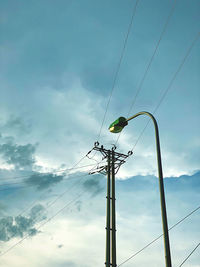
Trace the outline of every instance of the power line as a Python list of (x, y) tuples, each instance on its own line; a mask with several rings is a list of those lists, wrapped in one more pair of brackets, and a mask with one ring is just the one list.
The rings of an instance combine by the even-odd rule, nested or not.
[[(61, 212), (72, 204), (84, 194), (87, 190), (87, 189), (83, 190), (79, 193), (79, 195), (74, 198), (74, 199), (67, 203), (64, 207), (60, 209), (53, 215), (48, 219), (37, 227), (34, 229), (38, 230), (45, 225), (54, 218)], [(0, 256), (2, 256), (6, 254), (15, 247), (21, 243), (32, 234), (30, 233), (28, 234), (27, 234), (21, 239), (13, 245), (3, 252), (1, 253), (0, 251)], [(51, 203), (48, 207), (48, 208), (54, 204), (57, 200), (59, 198), (55, 198), (57, 199)], [(59, 197), (60, 198), (61, 194)], [(37, 216), (36, 219), (38, 218)], [(71, 191), (71, 188), (70, 189)]]
[[(28, 176), (23, 176), (20, 178), (21, 177), (10, 179), (8, 179), (9, 181), (21, 179), (28, 178), (33, 175), (36, 175), (34, 174), (41, 176), (39, 175), (43, 176), (41, 175), (46, 175), (58, 173), (59, 172), (55, 172), (51, 173), (50, 172), (46, 173), (36, 173), (34, 172)], [(77, 169), (81, 169), (92, 166), (96, 166), (96, 164), (90, 164), (86, 165), (78, 167), (73, 168), (65, 169), (65, 171), (69, 171)], [(8, 186), (16, 184), (21, 184), (26, 182), (24, 181), (20, 181), (22, 182), (15, 182), (17, 183), (13, 182), (13, 183), (0, 184), (0, 188), (3, 186)], [(62, 173), (61, 175), (63, 175)], [(0, 190), (1, 192), (1, 189)]]
[[(133, 258), (148, 247), (159, 239), (164, 235), (162, 234), (160, 235), (145, 246), (141, 249), (132, 255), (120, 264), (119, 263), (118, 267), (121, 266)], [(189, 217), (198, 210), (200, 209), (200, 206), (198, 207), (192, 211), (190, 213), (180, 220), (175, 224), (168, 229), (168, 231), (172, 230), (174, 228), (182, 222), (187, 218)]]
[[(72, 186), (56, 197), (53, 201), (49, 203), (45, 209), (45, 211), (51, 207), (55, 202), (68, 192), (70, 192), (76, 185), (80, 183), (82, 179), (88, 175), (89, 174), (83, 174), (85, 175), (76, 176), (72, 178), (77, 178), (82, 177), (77, 181), (72, 185)], [(16, 216), (12, 216), (15, 217), (21, 216), (25, 213), (32, 208), (38, 203), (39, 199), (40, 199), (45, 196), (48, 191), (45, 191), (45, 193), (39, 196), (41, 197), (37, 198), (32, 202), (18, 214)], [(19, 187), (19, 189), (25, 188), (29, 186)], [(36, 220), (38, 217), (37, 215)], [(0, 219), (2, 218), (1, 216)], [(0, 191), (2, 191), (1, 189)]]
[[(79, 160), (73, 167), (69, 169), (64, 169), (67, 170), (71, 170), (75, 169), (78, 164), (86, 157), (87, 157), (87, 155), (89, 152)], [(15, 189), (19, 189), (29, 187), (36, 186), (34, 185), (26, 185), (28, 186), (20, 187), (15, 188)], [(6, 188), (4, 189), (0, 189), (0, 191), (9, 190), (14, 188)], [(47, 174), (45, 175), (51, 174), (53, 173), (44, 173)], [(57, 173), (62, 171), (64, 170), (61, 170), (57, 172)], [(31, 177), (29, 176), (31, 175), (27, 176), (27, 178)], [(56, 172), (54, 172), (55, 175)], [(12, 184), (14, 184), (13, 182)]]
[[(35, 229), (38, 230), (47, 223), (51, 220), (67, 207), (72, 203), (76, 201), (85, 191), (86, 193), (86, 190), (83, 190), (81, 194), (73, 200), (71, 201), (67, 204), (61, 209), (52, 216), (46, 221), (40, 225), (40, 226)], [(76, 184), (80, 183), (81, 179), (85, 176), (85, 177), (88, 175), (84, 175), (83, 177), (76, 182), (69, 188), (62, 193), (56, 197), (56, 199), (51, 202), (47, 207), (45, 210), (47, 210), (49, 208), (59, 199), (65, 194), (70, 191), (71, 191), (72, 188), (76, 186)], [(4, 255), (16, 246), (21, 243), (28, 237), (32, 234), (27, 234), (20, 240), (12, 246), (2, 253), (1, 252), (0, 256)], [(19, 216), (21, 215), (30, 208), (31, 207), (29, 207), (18, 215)], [(35, 220), (38, 219), (39, 216), (38, 215), (35, 219)], [(34, 205), (36, 201), (32, 204), (33, 205)]]
[[(83, 191), (83, 192), (79, 194), (76, 198), (72, 200), (68, 203), (62, 208), (59, 210), (52, 216), (47, 220), (41, 224), (36, 228), (34, 229), (38, 230), (43, 226), (53, 219), (55, 217), (61, 212), (73, 203), (79, 198), (83, 195), (86, 190)], [(13, 245), (6, 250), (4, 252), (0, 253), (0, 256), (2, 256), (6, 254), (15, 247), (21, 243), (27, 238), (32, 235), (30, 234), (32, 233), (29, 233), (27, 234), (21, 239)]]
[(148, 72), (150, 68), (154, 58), (159, 46), (162, 39), (165, 33), (170, 20), (173, 14), (175, 8), (176, 2), (176, 0), (175, 0), (173, 4), (171, 9), (170, 10), (169, 14), (165, 23), (162, 31), (158, 41), (156, 45), (153, 53), (150, 59), (150, 60), (147, 65), (143, 76), (141, 81), (140, 82), (138, 89), (132, 102), (128, 113), (127, 116), (127, 118), (130, 114), (131, 110), (132, 110), (135, 103), (138, 95), (141, 89)]
[[(178, 0), (175, 0), (171, 8), (168, 16), (165, 23), (161, 33), (158, 41), (156, 45), (152, 55), (147, 65), (141, 80), (139, 84), (138, 88), (131, 104), (128, 112), (127, 117), (131, 114), (130, 113), (134, 106), (137, 98), (142, 88), (142, 86), (145, 80), (149, 70), (151, 66), (155, 56), (160, 44), (161, 40), (162, 40), (165, 33), (167, 29), (167, 27), (172, 16), (175, 8), (176, 2)], [(121, 135), (121, 133), (120, 133), (117, 138), (115, 145), (117, 144)]]
[[(76, 176), (72, 178), (77, 178), (82, 177), (77, 181), (69, 188), (60, 194), (49, 204), (48, 205), (45, 209), (46, 210), (52, 206), (55, 202), (62, 197), (67, 193), (73, 189), (77, 184), (79, 184), (84, 177), (88, 176), (88, 174), (83, 174), (85, 175)], [(28, 210), (32, 208), (38, 201), (38, 197), (34, 202), (30, 203), (32, 204), (30, 205), (17, 215), (17, 216), (21, 216), (23, 214)], [(46, 195), (46, 192), (39, 197), (40, 198)], [(24, 185), (23, 189), (25, 187)], [(34, 186), (36, 185), (31, 185)]]
[[(50, 203), (49, 206), (51, 206), (60, 198), (69, 191), (78, 183), (79, 183), (84, 176), (88, 176), (84, 174), (85, 175), (81, 175), (77, 177), (83, 177), (77, 181), (79, 182), (73, 184), (70, 188), (66, 190), (62, 193), (59, 195), (58, 196), (53, 202), (54, 203)], [(28, 210), (33, 207), (34, 204), (35, 206), (36, 202), (37, 204), (38, 198), (33, 202), (32, 203), (32, 204), (26, 208), (16, 216), (20, 216), (21, 215)], [(83, 157), (74, 165), (74, 168), (84, 159), (87, 155)], [(46, 192), (39, 197), (40, 198), (46, 195)], [(29, 186), (26, 186), (22, 187), (17, 187), (21, 189), (22, 188), (28, 187)], [(36, 186), (34, 185), (29, 185), (32, 186)], [(2, 190), (0, 190), (0, 191), (4, 191)], [(72, 167), (71, 169), (73, 169)]]
[[(95, 160), (97, 163), (95, 164), (90, 164), (82, 166), (75, 168), (70, 168), (65, 170), (71, 170), (83, 168), (91, 166), (94, 166), (90, 171), (103, 161), (104, 160), (99, 161)], [(14, 187), (16, 188), (10, 187), (1, 189), (0, 190), (1, 191), (7, 190), (18, 189), (29, 187), (35, 186), (37, 185), (25, 185), (27, 186), (18, 187)], [(22, 182), (10, 183), (4, 184), (0, 184), (0, 187), (1, 188), (1, 186), (10, 186), (20, 184), (26, 184), (26, 181), (20, 181)], [(52, 173), (36, 173), (39, 175), (47, 175)], [(65, 180), (69, 179), (69, 175), (66, 179), (62, 179), (61, 182)], [(28, 179), (31, 175), (28, 175), (30, 176), (27, 176)], [(93, 160), (95, 159), (93, 159), (88, 157), (88, 158)], [(81, 175), (79, 176), (77, 177), (79, 177), (83, 176)], [(32, 176), (34, 174), (33, 172)], [(22, 179), (25, 177), (21, 178)], [(14, 178), (13, 180), (15, 180)], [(54, 173), (55, 175), (55, 172)]]
[(183, 265), (194, 252), (199, 246), (200, 244), (199, 242), (198, 244), (186, 258), (179, 266), (180, 267)]
[[(80, 161), (74, 165), (74, 167), (64, 169), (63, 169), (56, 171), (49, 172), (43, 173), (41, 172), (36, 174), (44, 174), (46, 175), (51, 174), (55, 174), (62, 173), (63, 172), (72, 170), (86, 167), (92, 166), (91, 164), (89, 165), (84, 165), (79, 167), (75, 167), (76, 166), (80, 163)], [(11, 180), (16, 180), (25, 178), (29, 178), (32, 175), (36, 173), (33, 171), (28, 175), (26, 175), (14, 176), (10, 178), (8, 178), (9, 182)], [(86, 156), (87, 158), (87, 155), (85, 156), (80, 160), (82, 161)], [(1, 187), (1, 183), (0, 185)]]
[[(155, 114), (159, 108), (166, 96), (173, 84), (177, 76), (181, 70), (186, 61), (186, 60), (191, 52), (192, 49), (199, 38), (200, 34), (200, 32), (198, 32), (198, 33), (193, 40), (190, 46), (186, 52), (186, 53), (177, 69), (169, 83), (169, 84), (163, 94), (153, 112), (153, 114)], [(134, 145), (132, 149), (132, 151), (134, 150), (137, 144), (142, 136), (148, 125), (150, 121), (149, 119), (148, 121), (140, 134)]]
[(54, 200), (48, 205), (46, 209), (50, 208), (53, 204), (56, 204), (54, 203), (58, 201), (58, 199), (59, 199), (64, 196), (64, 195), (72, 190), (76, 185), (80, 183), (84, 176), (85, 177), (89, 174), (85, 175), (84, 175), (80, 178), (82, 179), (80, 179), (76, 182), (69, 188), (62, 193), (58, 195), (55, 199), (56, 200)]
[(102, 131), (102, 130), (105, 120), (108, 109), (111, 99), (116, 83), (119, 72), (124, 55), (127, 44), (131, 29), (135, 15), (137, 7), (138, 4), (140, 0), (136, 0), (135, 5), (134, 5), (131, 18), (128, 28), (124, 43), (121, 54), (117, 67), (114, 77), (114, 78), (111, 90), (106, 107), (102, 122), (99, 133), (97, 139), (98, 142)]
[[(80, 195), (73, 200), (71, 201), (67, 204), (61, 209), (52, 216), (46, 221), (40, 225), (40, 226), (35, 229), (38, 230), (47, 223), (60, 213), (63, 210), (72, 203), (76, 201), (84, 192), (86, 192), (86, 188), (85, 190), (84, 189)], [(71, 191), (72, 188), (76, 186), (76, 184), (80, 183), (81, 180), (84, 176), (86, 177), (87, 175), (83, 175), (82, 178), (80, 179), (76, 182), (69, 188), (62, 193), (56, 197), (56, 199), (51, 202), (47, 207), (45, 210), (47, 210), (49, 208), (59, 199), (65, 194), (70, 191)], [(27, 234), (20, 240), (12, 246), (2, 253), (1, 252), (0, 256), (4, 255), (16, 246), (21, 243), (28, 237), (32, 234)], [(31, 207), (29, 207), (18, 215), (18, 216), (22, 215), (25, 211), (29, 209)], [(85, 155), (79, 162), (75, 164), (75, 166), (85, 157)], [(35, 220), (38, 219), (39, 216), (36, 216)], [(32, 204), (33, 205), (34, 205), (36, 201)]]
[[(71, 190), (77, 183), (81, 183), (80, 182), (83, 178), (87, 176), (86, 174), (83, 175), (77, 176), (82, 178), (80, 179), (76, 182), (68, 189), (64, 191), (64, 192), (57, 196), (57, 198), (48, 204), (48, 205), (46, 209), (50, 207), (60, 198), (65, 194)], [(21, 212), (16, 216), (19, 216), (23, 214), (28, 210), (32, 208), (38, 201), (38, 197), (36, 200), (31, 203), (32, 204), (27, 207)], [(79, 160), (71, 169), (74, 169), (86, 156), (87, 158), (87, 155), (92, 151), (89, 151), (86, 155)], [(34, 185), (31, 185), (27, 186), (14, 188), (16, 189), (20, 189), (31, 186), (36, 186)], [(40, 196), (39, 199), (47, 194), (46, 193), (46, 192)], [(101, 159), (101, 161), (97, 163), (99, 164), (103, 161)], [(7, 190), (10, 188), (1, 190), (0, 191)], [(97, 165), (96, 163), (95, 166)], [(93, 168), (90, 170), (91, 171)]]
[(175, 224), (171, 227), (168, 229), (170, 230), (174, 228), (182, 222), (187, 218), (189, 217), (198, 210), (200, 209), (200, 206), (198, 207), (192, 211), (190, 213), (180, 220)]
[(171, 87), (176, 78), (183, 66), (191, 51), (193, 47), (197, 41), (200, 35), (200, 32), (198, 32), (198, 33), (193, 40), (182, 61), (174, 75), (171, 80), (167, 88), (164, 92), (160, 100), (153, 113), (155, 113), (158, 109), (166, 96), (166, 95)]

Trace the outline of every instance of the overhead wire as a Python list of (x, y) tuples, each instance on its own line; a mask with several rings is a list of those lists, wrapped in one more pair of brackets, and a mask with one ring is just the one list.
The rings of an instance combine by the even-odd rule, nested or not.
[[(36, 173), (34, 172), (28, 176), (23, 176), (20, 178), (21, 177), (11, 179), (7, 179), (10, 181), (10, 180), (12, 181), (18, 179), (16, 180), (20, 179), (19, 180), (31, 177), (31, 176), (36, 174), (37, 175), (39, 176), (51, 174), (50, 172), (46, 173)], [(73, 170), (82, 169), (88, 167), (94, 166), (97, 164), (87, 164), (89, 165), (85, 165), (78, 167), (73, 168), (65, 169), (65, 171), (69, 171)], [(0, 184), (0, 188), (3, 186), (8, 186), (16, 184), (19, 184), (26, 183), (26, 180), (24, 180), (20, 182), (15, 182), (3, 184), (4, 183)], [(60, 175), (66, 176), (66, 174), (64, 173)], [(59, 172), (53, 172), (54, 175), (55, 174), (56, 174)], [(69, 173), (68, 175), (70, 175)], [(0, 190), (1, 192), (1, 189)]]
[[(163, 94), (160, 99), (158, 103), (153, 112), (153, 114), (155, 114), (159, 108), (166, 96), (173, 84), (177, 76), (181, 70), (186, 61), (186, 60), (190, 54), (192, 49), (199, 38), (200, 36), (200, 32), (198, 32), (198, 33), (193, 40), (181, 62), (169, 83), (166, 89), (163, 93)], [(151, 119), (150, 118), (141, 132), (134, 145), (132, 149), (130, 150), (132, 151), (134, 150), (137, 144), (142, 136), (144, 132), (148, 126), (149, 123)]]
[[(83, 177), (76, 182), (68, 189), (66, 190), (62, 193), (54, 200), (48, 204), (48, 208), (53, 205), (56, 201), (68, 192), (78, 183), (82, 180), (82, 178), (87, 176), (89, 174), (85, 174), (83, 175), (79, 175), (78, 177)], [(40, 195), (41, 196), (34, 201), (27, 207), (16, 216), (20, 216), (33, 207), (38, 201), (40, 199), (45, 196), (48, 192), (44, 192), (44, 194)], [(84, 156), (71, 168), (69, 169), (71, 170), (75, 169), (78, 164), (86, 157), (90, 154), (91, 150)], [(14, 188), (16, 189), (14, 190), (19, 189), (24, 189), (22, 188), (37, 186), (35, 185), (28, 185), (26, 186)], [(98, 166), (103, 160), (100, 161), (96, 163), (95, 166)], [(0, 189), (0, 191), (8, 190), (12, 188), (6, 188), (4, 189)], [(90, 165), (85, 165), (84, 167), (90, 166)], [(91, 171), (95, 168), (93, 167), (90, 171)], [(93, 164), (91, 164), (91, 166), (93, 166), (95, 165)], [(68, 178), (66, 179), (62, 179), (65, 180), (70, 179)], [(75, 177), (72, 178), (76, 178), (77, 176)]]
[[(56, 201), (68, 192), (69, 192), (79, 183), (80, 183), (83, 178), (88, 176), (88, 174), (83, 174), (85, 175), (75, 176), (72, 178), (77, 178), (82, 177), (77, 181), (70, 187), (65, 191), (59, 195), (58, 196), (56, 199), (51, 202), (45, 207), (45, 211), (51, 207)], [(21, 216), (28, 211), (30, 211), (39, 201), (42, 198), (48, 193), (49, 187), (46, 191), (38, 197), (33, 201), (19, 213), (12, 217), (17, 217)], [(25, 187), (14, 188), (17, 189), (22, 189), (31, 186), (23, 186)], [(5, 216), (1, 216), (0, 219), (1, 219), (6, 216), (12, 216), (10, 215), (3, 215)], [(31, 185), (32, 187), (36, 185)], [(1, 189), (0, 191), (2, 191)]]
[[(85, 158), (87, 157), (87, 155), (89, 152), (81, 158), (77, 163), (75, 163), (73, 167), (68, 169), (65, 169), (65, 172), (67, 170), (71, 170), (75, 169), (78, 164)], [(8, 190), (11, 188), (4, 188), (6, 189), (1, 190), (3, 189), (0, 189), (0, 191)], [(53, 173), (56, 174), (54, 173), (58, 173), (64, 170), (60, 170), (56, 172)], [(25, 187), (29, 187), (33, 185), (28, 185), (23, 187), (24, 188)], [(29, 176), (25, 176), (22, 178), (26, 177), (25, 178), (27, 177), (28, 179), (31, 175), (31, 174)], [(49, 172), (44, 174), (48, 175), (46, 174), (52, 174), (52, 171), (51, 173)], [(43, 174), (45, 173), (41, 173), (39, 174)]]
[[(38, 197), (31, 205), (30, 207), (30, 205), (17, 215), (18, 216), (22, 215), (26, 211), (33, 207), (33, 205), (37, 203), (38, 199)], [(89, 152), (84, 156), (71, 168), (69, 169), (74, 169), (87, 155)], [(66, 190), (58, 196), (53, 202), (54, 203), (61, 197), (66, 193), (69, 191), (67, 190)], [(22, 189), (27, 187), (36, 186), (34, 185), (28, 185), (26, 186), (14, 188), (16, 189), (14, 190), (18, 189)], [(42, 195), (40, 195), (39, 199), (45, 196), (47, 192), (43, 193)], [(0, 191), (2, 191), (10, 189), (11, 188), (6, 188), (8, 189), (0, 189)], [(88, 176), (84, 174), (84, 175), (79, 176), (79, 177), (86, 176)], [(79, 182), (81, 179), (83, 178), (79, 179)], [(72, 184), (72, 188), (74, 187)], [(71, 186), (70, 189), (68, 190), (71, 190)], [(51, 206), (51, 203), (50, 204)]]
[[(158, 240), (164, 235), (162, 234), (161, 234), (146, 245), (141, 249), (137, 251), (137, 252), (133, 254), (121, 263), (118, 266), (118, 267), (123, 265), (130, 260), (140, 253), (154, 243)], [(197, 208), (193, 210), (188, 214), (172, 226), (168, 229), (168, 231), (172, 230), (174, 228), (182, 222), (189, 217), (194, 213), (200, 209), (200, 206), (197, 207)]]
[[(104, 115), (102, 124), (99, 132), (97, 140), (100, 138), (101, 133), (103, 126), (110, 102), (115, 85), (119, 71), (124, 54), (125, 48), (126, 47), (130, 31), (133, 21), (133, 17), (134, 17), (137, 5), (139, 1), (140, 0), (137, 0), (135, 5), (134, 7), (134, 11), (125, 41), (124, 45), (120, 59), (115, 76), (113, 84), (109, 98), (106, 108), (105, 114)], [(172, 85), (176, 77), (180, 71), (193, 47), (199, 37), (200, 32), (193, 42), (188, 52), (184, 58), (183, 62), (180, 65), (178, 69), (170, 82), (168, 87), (166, 91), (164, 93), (154, 111), (154, 113), (155, 113), (161, 104)], [(67, 204), (44, 223), (37, 228), (37, 230), (39, 229), (56, 216), (69, 205)], [(4, 252), (0, 254), (0, 256), (4, 255), (5, 254), (10, 250), (20, 243), (29, 236), (31, 235), (29, 234), (21, 240)], [(150, 67), (158, 47), (156, 46), (157, 47), (154, 54), (153, 55), (146, 69), (145, 73), (147, 73), (143, 75), (144, 80)], [(170, 228), (168, 229), (170, 230), (188, 217), (193, 213), (199, 209), (200, 207), (199, 207), (196, 209), (177, 223)], [(179, 267), (182, 266), (184, 262), (188, 259), (197, 248), (200, 244), (200, 242), (195, 248)], [(130, 109), (130, 112), (133, 107), (138, 94), (139, 94), (139, 91), (136, 92), (136, 97)], [(147, 245), (145, 248), (159, 239), (162, 235), (160, 235), (160, 236)], [(75, 166), (79, 164), (86, 156), (84, 156)], [(141, 88), (144, 81), (142, 78), (141, 84), (140, 82)], [(125, 262), (124, 262), (117, 266), (122, 266)], [(73, 203), (76, 199), (69, 202)], [(78, 199), (83, 193), (77, 197)], [(143, 133), (144, 131), (147, 128), (144, 128)], [(55, 173), (62, 172), (60, 171), (59, 171)], [(76, 168), (70, 168), (72, 169), (70, 170), (74, 169)], [(67, 169), (65, 170), (69, 170), (71, 169)], [(139, 253), (138, 251), (136, 255)], [(161, 39), (159, 42), (160, 43)], [(149, 121), (147, 124), (148, 125)]]
[(130, 106), (127, 116), (128, 117), (135, 104), (137, 97), (139, 93), (142, 88), (142, 86), (144, 82), (148, 72), (151, 66), (157, 51), (165, 33), (167, 29), (169, 23), (174, 11), (176, 4), (177, 0), (174, 0), (173, 4), (171, 8), (168, 16), (165, 23), (161, 33), (158, 41), (156, 45), (152, 55), (147, 65), (142, 78), (140, 82), (134, 98)]
[[(54, 218), (61, 212), (72, 204), (76, 201), (85, 193), (86, 193), (87, 189), (80, 191), (79, 194), (79, 195), (74, 198), (74, 199), (69, 202), (63, 207), (60, 209), (54, 214), (44, 222), (42, 223), (37, 227), (34, 229), (38, 230), (49, 222)], [(27, 238), (32, 235), (29, 233), (27, 234), (17, 242), (3, 252), (0, 252), (0, 256), (2, 256), (6, 254), (15, 247), (21, 243)], [(58, 198), (62, 197), (65, 193), (69, 191), (70, 190), (66, 190), (60, 195), (52, 202), (51, 203), (46, 209), (53, 205), (58, 199)], [(75, 186), (77, 183), (73, 185)], [(36, 219), (38, 218), (37, 216)], [(80, 182), (79, 180), (78, 182)], [(71, 191), (71, 188), (70, 189)]]
[[(82, 169), (84, 168), (93, 166), (93, 167), (90, 171), (98, 165), (102, 163), (104, 161), (102, 160), (98, 161), (92, 158), (90, 158), (87, 154), (86, 156), (87, 158), (92, 160), (96, 162), (97, 163), (85, 165), (78, 167), (74, 167), (63, 170), (65, 171), (69, 171), (77, 169)], [(3, 184), (0, 184), (0, 191), (9, 190), (14, 188), (12, 187), (10, 187), (1, 189), (1, 187), (6, 186), (10, 186), (20, 184), (26, 184), (26, 180), (24, 180), (20, 182), (15, 182)], [(18, 177), (18, 179), (22, 179), (32, 177), (30, 176), (36, 174), (34, 172), (28, 176), (26, 176)], [(52, 173), (48, 172), (49, 173), (36, 173), (37, 175), (45, 175), (52, 174)], [(63, 173), (62, 176), (67, 176), (67, 178), (66, 179), (62, 179), (62, 181), (68, 179), (68, 178), (70, 174)], [(16, 178), (12, 178), (14, 179), (9, 179), (9, 181), (16, 180)], [(36, 186), (34, 185), (28, 185), (24, 187)], [(58, 172), (53, 172), (53, 175), (54, 174), (59, 172), (61, 171), (56, 171)], [(17, 189), (21, 187), (18, 187), (14, 189)]]
[[(85, 190), (75, 198), (66, 204), (65, 206), (60, 209), (53, 215), (44, 222), (42, 223), (37, 227), (34, 229), (38, 230), (45, 225), (54, 218), (61, 212), (73, 203), (78, 199), (84, 194)], [(11, 246), (3, 252), (0, 252), (0, 256), (2, 256), (6, 254), (15, 247), (21, 243), (27, 238), (32, 235), (30, 234), (32, 233), (29, 233), (27, 234), (17, 242)]]
[[(85, 191), (84, 189), (80, 195), (73, 200), (68, 203), (61, 209), (43, 223), (36, 228), (36, 230), (38, 230), (47, 223), (51, 220), (67, 207), (74, 202), (83, 195), (84, 192), (86, 192), (86, 188)], [(62, 193), (57, 196), (45, 209), (45, 211), (51, 207), (59, 199), (63, 196), (68, 192), (72, 190), (77, 184), (79, 184), (83, 177), (85, 177), (88, 175), (82, 175), (82, 178), (77, 181), (69, 188)], [(13, 245), (5, 251), (2, 254), (0, 251), (0, 256), (2, 256), (8, 252), (16, 246), (21, 243), (28, 237), (32, 234), (30, 233), (28, 234), (27, 234), (20, 240)], [(18, 215), (16, 216), (20, 216), (29, 209), (30, 209), (30, 205), (29, 208), (27, 208)], [(31, 207), (33, 207), (37, 201), (37, 200), (33, 203), (32, 203)], [(41, 216), (41, 213), (40, 215), (35, 217), (35, 220), (38, 219), (39, 216)]]
[(170, 82), (168, 86), (164, 92), (160, 100), (153, 113), (154, 113), (158, 110), (166, 95), (170, 89), (177, 76), (185, 63), (185, 62), (189, 55), (192, 49), (199, 38), (200, 37), (200, 33), (199, 31), (193, 40), (184, 57), (181, 63), (175, 73)]
[(119, 60), (114, 77), (114, 78), (111, 89), (107, 104), (105, 110), (102, 122), (100, 128), (97, 138), (97, 141), (99, 141), (101, 134), (102, 130), (105, 120), (108, 110), (108, 109), (112, 96), (116, 83), (119, 72), (124, 55), (127, 44), (129, 37), (130, 33), (133, 23), (136, 12), (137, 7), (140, 0), (136, 0), (135, 5), (134, 3), (131, 19), (128, 28), (125, 38), (123, 46)]
[[(74, 167), (68, 168), (63, 169), (55, 171), (56, 170), (52, 170), (50, 173), (50, 171), (46, 172), (42, 172), (38, 174), (46, 174), (44, 175), (52, 174), (56, 174), (61, 173), (67, 171), (74, 170), (72, 169), (77, 169), (90, 166), (91, 165), (84, 165), (79, 167), (75, 167), (75, 166), (77, 166), (86, 156), (87, 158), (87, 155), (85, 155), (81, 160), (81, 161), (77, 162), (74, 166)], [(34, 171), (30, 172), (30, 174), (23, 175), (17, 176), (13, 176), (7, 179), (10, 181), (10, 180), (14, 180), (26, 178), (30, 177), (31, 175), (36, 173), (37, 172)]]
[[(130, 114), (131, 111), (135, 105), (136, 101), (137, 98), (142, 88), (143, 84), (150, 69), (155, 56), (158, 49), (165, 33), (167, 29), (169, 23), (174, 11), (176, 4), (177, 0), (175, 0), (173, 3), (162, 30), (159, 38), (155, 46), (155, 48), (151, 57), (150, 58), (149, 62), (147, 64), (137, 90), (136, 91), (135, 95), (132, 101), (128, 112), (126, 117), (128, 118)], [(120, 133), (117, 138), (115, 145), (117, 144), (121, 135), (121, 133)]]
[(197, 245), (192, 251), (186, 258), (178, 267), (184, 266), (183, 265), (195, 251), (200, 245), (200, 243), (197, 244)]
[[(48, 204), (48, 205), (45, 209), (45, 210), (52, 206), (54, 203), (68, 192), (72, 190), (76, 185), (80, 183), (83, 178), (88, 176), (88, 174), (82, 174), (84, 175), (74, 176), (73, 177), (73, 178), (77, 178), (82, 177), (79, 180), (74, 183), (73, 184), (73, 185), (68, 188), (56, 197), (57, 198)], [(43, 194), (38, 198), (34, 201), (27, 207), (21, 212), (16, 216), (21, 216), (23, 214), (28, 210), (32, 208), (38, 201), (38, 199), (40, 199), (45, 196), (47, 192), (46, 192)], [(25, 187), (21, 187), (21, 188), (30, 187), (28, 186), (23, 186)], [(29, 185), (32, 186), (37, 186), (35, 185)], [(91, 171), (93, 169), (92, 167)], [(64, 180), (63, 178), (62, 182)], [(67, 180), (66, 178), (65, 180)], [(0, 191), (2, 191), (1, 189)]]

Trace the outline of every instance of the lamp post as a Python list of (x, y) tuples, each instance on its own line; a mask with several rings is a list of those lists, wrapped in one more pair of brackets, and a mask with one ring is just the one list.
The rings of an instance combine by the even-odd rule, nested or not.
[(163, 232), (164, 240), (165, 260), (165, 266), (167, 267), (171, 267), (171, 261), (170, 248), (168, 230), (167, 215), (166, 210), (165, 197), (164, 188), (163, 177), (162, 166), (161, 155), (160, 146), (159, 135), (158, 126), (156, 121), (154, 117), (151, 113), (143, 111), (136, 114), (127, 119), (123, 117), (118, 118), (117, 120), (112, 123), (109, 127), (110, 132), (115, 133), (117, 133), (121, 132), (123, 128), (127, 125), (128, 125), (128, 121), (129, 121), (141, 115), (146, 115), (150, 117), (153, 121), (155, 129), (156, 144), (157, 156), (158, 171), (159, 183), (160, 194), (161, 210), (162, 220)]

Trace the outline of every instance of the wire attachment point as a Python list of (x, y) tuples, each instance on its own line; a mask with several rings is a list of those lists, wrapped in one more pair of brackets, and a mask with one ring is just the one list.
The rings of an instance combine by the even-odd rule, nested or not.
[(95, 147), (98, 147), (99, 146), (99, 142), (97, 140), (94, 144)]
[(117, 148), (115, 144), (111, 144), (113, 145), (112, 150), (113, 151), (117, 149), (115, 148)]

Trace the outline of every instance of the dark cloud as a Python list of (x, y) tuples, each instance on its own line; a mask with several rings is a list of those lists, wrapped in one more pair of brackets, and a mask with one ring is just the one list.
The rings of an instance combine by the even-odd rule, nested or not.
[(83, 184), (84, 188), (88, 191), (92, 193), (92, 196), (95, 196), (101, 192), (102, 192), (103, 188), (102, 183), (101, 185), (102, 177), (100, 175), (97, 175), (93, 176), (86, 180)]
[(21, 145), (14, 144), (13, 141), (9, 140), (8, 142), (0, 145), (0, 155), (1, 153), (3, 158), (6, 162), (6, 163), (14, 165), (16, 169), (23, 168), (32, 167), (35, 162), (34, 154), (36, 149), (34, 145), (31, 144)]
[(61, 181), (61, 179), (62, 181), (64, 176), (61, 175), (57, 175), (49, 173), (47, 174), (35, 173), (32, 175), (26, 180), (25, 181), (26, 184), (36, 186), (38, 190), (42, 190), (47, 188), (54, 184), (55, 184)]
[(31, 125), (30, 122), (26, 121), (25, 120), (24, 118), (15, 116), (16, 115), (10, 115), (10, 116), (4, 124), (0, 124), (0, 128), (2, 132), (7, 132), (5, 133), (10, 134), (14, 132), (16, 133), (14, 134), (25, 134), (29, 133), (31, 129)]
[(22, 216), (20, 215), (15, 217), (9, 216), (5, 217), (0, 220), (0, 240), (6, 242), (13, 238), (20, 237), (21, 239), (24, 235), (28, 234), (32, 236), (36, 235), (39, 231), (34, 227), (35, 223), (39, 222), (45, 219), (46, 217), (44, 214), (44, 207), (41, 205), (37, 205), (32, 208), (28, 217)]

